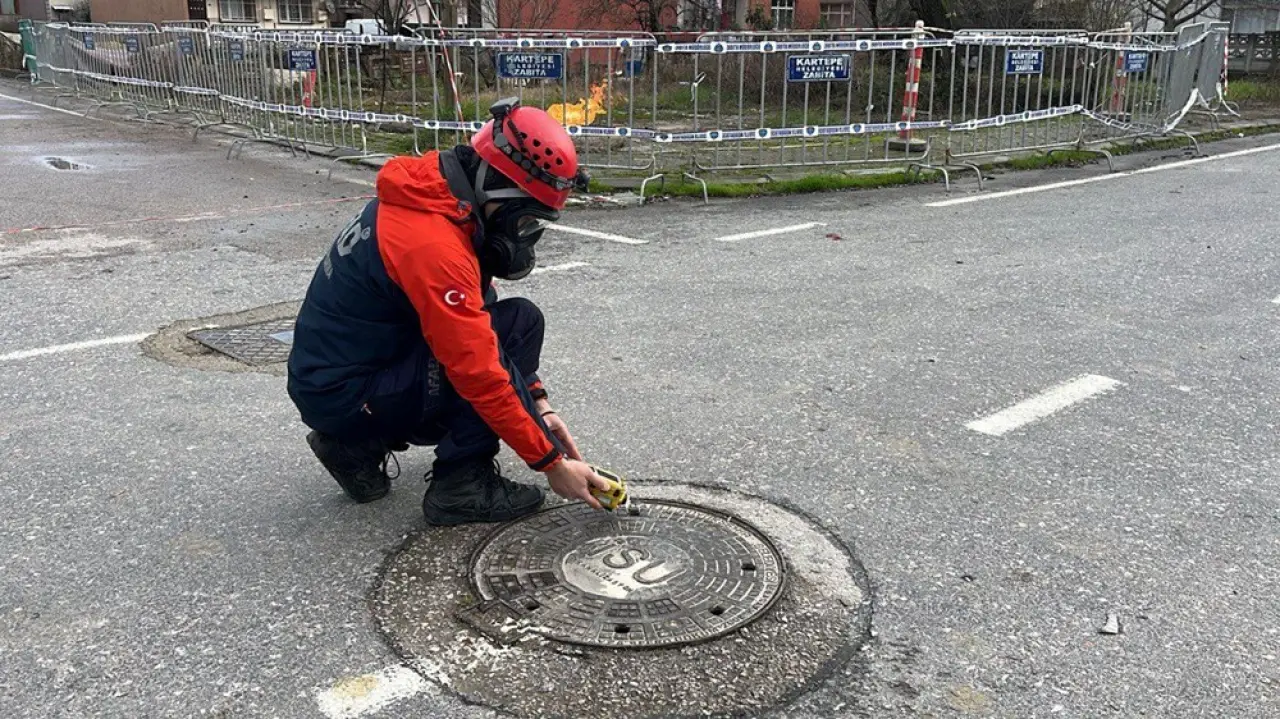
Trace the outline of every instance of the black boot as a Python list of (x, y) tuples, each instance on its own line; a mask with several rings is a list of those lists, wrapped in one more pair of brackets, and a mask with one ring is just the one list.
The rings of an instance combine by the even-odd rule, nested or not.
[(510, 521), (536, 512), (544, 502), (544, 492), (539, 488), (514, 482), (502, 476), (497, 461), (489, 457), (481, 457), (448, 465), (438, 462), (428, 476), (430, 483), (423, 500), (424, 517), (430, 526), (450, 526), (469, 523), (486, 523)]
[(308, 443), (316, 456), (350, 498), (359, 503), (368, 503), (382, 498), (389, 492), (391, 478), (386, 471), (388, 459), (393, 457), (387, 444), (378, 439), (354, 443), (341, 441), (313, 430), (307, 437)]

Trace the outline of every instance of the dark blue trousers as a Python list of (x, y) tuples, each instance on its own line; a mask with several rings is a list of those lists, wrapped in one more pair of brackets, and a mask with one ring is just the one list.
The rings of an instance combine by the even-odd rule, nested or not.
[[(391, 444), (405, 443), (423, 446), (435, 445), (438, 462), (447, 463), (497, 455), (500, 439), (465, 399), (458, 395), (424, 341), (405, 359), (379, 372), (372, 379), (365, 410), (337, 435), (341, 439), (358, 440), (381, 439)], [(545, 325), (542, 313), (531, 301), (523, 298), (511, 298), (489, 305), (492, 326), (499, 340), (502, 360), (511, 377), (512, 384), (531, 416), (547, 431), (528, 387), (538, 381), (537, 373), (544, 336)], [(548, 432), (548, 436), (558, 448), (561, 444)]]

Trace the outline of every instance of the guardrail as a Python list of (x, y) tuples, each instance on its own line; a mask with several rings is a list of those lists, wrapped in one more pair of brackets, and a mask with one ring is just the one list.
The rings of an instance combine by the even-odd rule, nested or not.
[(324, 148), (351, 158), (414, 152), (462, 142), (487, 119), (487, 106), (504, 95), (547, 109), (575, 138), (584, 165), (608, 172), (646, 175), (759, 172), (847, 168), (891, 164), (943, 169), (973, 165), (976, 158), (1024, 150), (1089, 149), (1120, 138), (1173, 134), (1189, 112), (1227, 112), (1220, 95), (1228, 49), (1225, 24), (1196, 24), (1174, 33), (988, 30), (944, 31), (925, 28), (797, 33), (717, 33), (659, 38), (645, 33), (426, 29), (412, 36), (377, 36), (332, 32), (286, 32), (190, 23), (119, 26), (83, 26), (51, 23), (28, 26), (24, 33), (34, 51), (33, 82), (95, 100), (95, 107), (122, 103), (146, 118), (188, 121), (198, 128), (240, 128), (245, 140), (276, 141), (305, 152)]

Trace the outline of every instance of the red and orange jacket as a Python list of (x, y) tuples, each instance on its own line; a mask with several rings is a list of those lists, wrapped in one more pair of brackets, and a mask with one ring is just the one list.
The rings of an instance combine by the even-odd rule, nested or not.
[(544, 471), (560, 460), (559, 452), (523, 405), (500, 358), (499, 343), (484, 304), (490, 278), (483, 276), (473, 245), (470, 207), (453, 195), (440, 169), (437, 152), (419, 158), (399, 157), (389, 161), (377, 176), (377, 199), (340, 235), (318, 268), (298, 318), (290, 364), (290, 392), (309, 424), (322, 430), (326, 420), (339, 424), (360, 409), (368, 395), (371, 375), (410, 353), (423, 339), (457, 392), (474, 407), (480, 416), (532, 469)]

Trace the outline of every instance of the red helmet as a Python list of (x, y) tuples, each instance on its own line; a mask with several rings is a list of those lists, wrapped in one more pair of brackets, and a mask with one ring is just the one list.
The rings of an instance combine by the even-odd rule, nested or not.
[(546, 112), (538, 108), (520, 106), (517, 98), (501, 100), (490, 109), (494, 117), (473, 137), (471, 144), (481, 159), (515, 183), (518, 188), (540, 202), (558, 211), (564, 207), (571, 190), (582, 185), (585, 177), (579, 174), (576, 151), (571, 139), (563, 127)]

